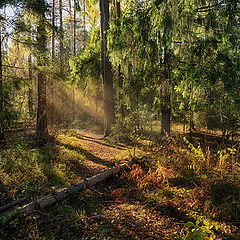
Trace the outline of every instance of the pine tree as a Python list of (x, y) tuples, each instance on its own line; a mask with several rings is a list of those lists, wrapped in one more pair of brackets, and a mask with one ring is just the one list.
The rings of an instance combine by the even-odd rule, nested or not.
[(102, 47), (102, 67), (103, 83), (103, 87), (104, 109), (104, 125), (105, 129), (104, 136), (108, 136), (111, 132), (111, 128), (112, 126), (115, 122), (114, 101), (113, 81), (112, 72), (112, 68), (107, 51), (107, 45), (106, 32), (109, 28), (109, 1), (107, 0), (100, 0), (101, 23), (101, 27)]

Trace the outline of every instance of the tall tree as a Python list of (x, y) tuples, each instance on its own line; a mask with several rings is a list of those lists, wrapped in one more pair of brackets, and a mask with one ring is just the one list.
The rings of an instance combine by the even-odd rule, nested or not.
[(38, 15), (37, 28), (37, 44), (38, 52), (37, 59), (38, 71), (37, 75), (38, 85), (38, 98), (37, 119), (37, 137), (38, 137), (40, 141), (44, 141), (48, 135), (47, 114), (47, 108), (46, 87), (46, 75), (43, 69), (43, 68), (46, 64), (46, 43), (47, 39), (46, 34), (46, 20), (45, 15), (46, 7), (45, 0), (40, 0), (38, 8), (36, 5), (36, 10)]
[(104, 109), (104, 125), (105, 129), (104, 132), (104, 136), (108, 136), (111, 132), (111, 127), (115, 122), (114, 100), (113, 79), (112, 72), (112, 68), (107, 51), (107, 43), (106, 32), (109, 28), (109, 0), (100, 0), (101, 23), (101, 33), (102, 43), (101, 47), (102, 53), (102, 65), (103, 87)]
[(171, 115), (171, 82), (170, 63), (170, 55), (166, 48), (165, 49), (164, 53), (163, 79), (161, 79), (161, 83), (160, 84), (161, 88), (160, 92), (161, 102), (161, 133), (164, 134), (168, 134), (170, 133)]
[(3, 84), (3, 80), (2, 65), (3, 67), (2, 60), (2, 36), (1, 32), (2, 30), (0, 25), (0, 142), (4, 141), (4, 101)]
[(73, 55), (76, 56), (76, 0), (74, 0), (74, 5), (73, 12), (74, 10), (73, 15)]
[[(121, 66), (122, 65), (118, 64), (117, 68), (117, 72), (118, 88), (119, 88), (118, 95), (119, 111), (120, 115), (123, 121), (124, 115), (123, 98), (123, 76), (121, 72)], [(118, 25), (120, 27), (121, 10), (121, 5), (120, 0), (117, 0), (116, 3), (116, 13)]]
[(32, 62), (32, 58), (31, 53), (28, 58), (28, 72), (29, 70), (28, 75), (29, 79), (28, 96), (28, 102), (29, 116), (32, 117), (33, 115), (33, 104), (34, 106), (33, 99), (33, 71)]
[(59, 47), (60, 59), (60, 70), (63, 74), (64, 68), (64, 62), (63, 45), (64, 36), (63, 29), (63, 4), (62, 0), (59, 0), (59, 9), (60, 31), (60, 43)]
[(51, 43), (52, 47), (51, 45), (51, 52), (52, 64), (54, 64), (55, 60), (55, 0), (52, 0), (52, 14), (51, 18), (52, 26), (52, 32), (51, 41), (52, 39)]

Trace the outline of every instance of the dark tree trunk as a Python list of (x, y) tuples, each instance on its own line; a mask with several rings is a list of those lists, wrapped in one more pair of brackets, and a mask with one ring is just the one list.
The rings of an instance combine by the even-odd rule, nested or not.
[(164, 55), (164, 70), (163, 77), (164, 77), (162, 86), (161, 95), (162, 99), (161, 114), (162, 119), (161, 120), (161, 134), (168, 134), (170, 133), (170, 129), (171, 119), (170, 121), (171, 115), (171, 85), (170, 66), (170, 55), (165, 48)]
[(74, 0), (74, 8), (73, 12), (74, 10), (73, 15), (73, 55), (76, 56), (76, 0)]
[(37, 75), (38, 81), (38, 102), (37, 121), (37, 137), (38, 137), (40, 141), (45, 139), (48, 135), (47, 116), (47, 110), (46, 91), (46, 77), (43, 71), (41, 70), (40, 69)]
[(3, 67), (2, 60), (2, 46), (1, 29), (1, 25), (0, 27), (0, 142), (3, 142), (5, 138), (4, 135), (4, 107), (3, 96), (4, 98), (3, 93), (4, 95), (3, 90), (3, 80), (2, 65)]
[[(123, 77), (121, 71), (121, 66), (119, 63), (117, 71), (118, 86), (119, 90), (118, 96), (119, 110), (120, 115), (123, 121), (125, 110), (124, 112), (123, 99)], [(119, 22), (121, 15), (121, 9), (120, 0), (117, 0), (116, 3), (116, 8), (117, 18)]]
[[(71, 35), (71, 52), (73, 57), (77, 56), (76, 55), (76, 18), (75, 1), (77, 0), (74, 0), (73, 11), (73, 16), (72, 13), (72, 4), (71, 0), (69, 0), (69, 7), (70, 17), (70, 21), (71, 31), (70, 29)], [(75, 121), (76, 117), (76, 109), (75, 92), (75, 87), (73, 84), (72, 89), (72, 121)]]
[(60, 26), (60, 44), (59, 48), (60, 56), (60, 70), (62, 74), (64, 71), (64, 61), (63, 46), (63, 40), (64, 36), (63, 29), (63, 16), (62, 12), (63, 8), (62, 0), (59, 0), (59, 10)]
[[(170, 132), (170, 118), (171, 114), (170, 107), (165, 104), (161, 107), (161, 114), (162, 118), (161, 121), (161, 133), (164, 134), (169, 134)], [(170, 98), (169, 101), (170, 103)]]
[(109, 28), (109, 1), (107, 0), (100, 0), (101, 22), (101, 26), (102, 48), (102, 66), (103, 84), (103, 88), (104, 110), (104, 127), (105, 129), (104, 136), (108, 136), (111, 132), (111, 127), (115, 122), (114, 101), (113, 79), (112, 74), (112, 68), (111, 64), (107, 55), (107, 47), (106, 32)]
[(74, 55), (73, 50), (73, 24), (72, 9), (72, 3), (71, 1), (73, 0), (68, 0), (69, 13), (70, 17), (70, 33), (71, 37), (70, 42), (71, 49), (71, 53), (72, 57)]
[(29, 116), (32, 117), (33, 115), (33, 85), (32, 87), (33, 83), (33, 79), (32, 66), (32, 60), (31, 53), (28, 58), (28, 64), (29, 72), (28, 74), (29, 80), (28, 97), (28, 102)]
[(46, 53), (46, 38), (45, 21), (45, 17), (44, 13), (39, 16), (39, 20), (37, 28), (38, 38), (37, 36), (38, 49), (39, 49), (37, 58), (38, 70), (37, 78), (38, 82), (38, 98), (37, 119), (37, 136), (42, 143), (48, 136), (47, 115), (47, 109), (46, 88), (46, 76), (42, 68), (46, 63), (45, 55)]
[[(49, 103), (49, 109), (48, 107), (49, 112), (48, 117), (49, 115), (49, 123), (53, 125), (56, 121), (55, 116), (55, 107), (54, 103), (55, 93), (55, 84), (53, 76), (49, 78), (50, 84), (50, 97), (48, 101)], [(51, 55), (52, 67), (54, 67), (56, 62), (55, 59), (55, 35), (56, 37), (55, 28), (55, 12), (56, 0), (52, 0), (52, 11), (51, 18), (52, 28), (51, 45)]]
[(85, 48), (86, 44), (86, 38), (87, 40), (86, 31), (86, 13), (85, 15), (86, 9), (86, 0), (83, 0), (83, 13), (84, 11), (83, 20), (83, 26), (84, 30), (83, 41), (83, 45)]
[[(194, 113), (192, 109), (191, 108), (190, 106), (189, 115), (189, 130), (190, 134), (194, 133), (192, 132), (195, 131), (194, 120)], [(190, 90), (189, 88), (190, 93), (190, 97), (189, 101), (191, 101), (193, 98), (193, 87), (191, 83), (190, 84)]]
[(51, 36), (52, 38), (51, 41), (52, 39), (51, 43), (52, 47), (51, 45), (51, 51), (52, 65), (54, 65), (55, 61), (55, 0), (52, 0), (52, 20), (51, 18), (52, 26), (52, 36)]

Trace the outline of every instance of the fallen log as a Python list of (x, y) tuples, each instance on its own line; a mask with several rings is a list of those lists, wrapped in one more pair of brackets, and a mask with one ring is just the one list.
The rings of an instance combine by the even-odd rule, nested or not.
[(18, 200), (16, 200), (14, 201), (5, 205), (1, 206), (0, 207), (0, 213), (10, 209), (11, 208), (15, 207), (16, 206), (20, 205), (26, 202), (27, 202), (27, 198), (22, 198)]
[(117, 166), (86, 179), (78, 183), (76, 183), (68, 187), (60, 189), (42, 198), (27, 204), (21, 207), (19, 207), (14, 210), (0, 216), (0, 224), (5, 224), (19, 216), (28, 216), (32, 214), (56, 203), (68, 197), (69, 195), (78, 193), (82, 191), (87, 188), (89, 188), (106, 179), (112, 176), (117, 174), (121, 171), (127, 168), (136, 162), (133, 158), (133, 160), (127, 163)]

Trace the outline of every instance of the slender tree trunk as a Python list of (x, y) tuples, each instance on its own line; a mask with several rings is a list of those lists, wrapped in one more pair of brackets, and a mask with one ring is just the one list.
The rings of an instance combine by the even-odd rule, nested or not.
[[(191, 135), (195, 129), (194, 122), (194, 113), (190, 105), (189, 116), (189, 131)], [(190, 93), (190, 97), (189, 101), (191, 101), (193, 98), (193, 87), (191, 83), (190, 84), (190, 90), (189, 88)]]
[(29, 80), (28, 97), (28, 102), (29, 116), (32, 117), (33, 115), (33, 89), (32, 84), (33, 86), (33, 81), (32, 64), (32, 58), (31, 53), (28, 58), (28, 64), (29, 72), (28, 74)]
[(104, 132), (104, 136), (108, 136), (111, 132), (111, 127), (115, 122), (114, 101), (113, 79), (112, 74), (112, 68), (111, 64), (107, 55), (107, 47), (106, 32), (109, 28), (109, 1), (107, 0), (100, 0), (101, 23), (101, 27), (102, 49), (102, 66), (103, 84), (103, 88), (104, 110), (104, 126), (105, 130)]
[[(124, 113), (123, 98), (123, 77), (121, 71), (121, 65), (119, 64), (117, 68), (117, 72), (118, 86), (119, 90), (118, 97), (118, 102), (120, 107), (119, 108), (119, 112), (122, 119), (122, 121), (124, 117)], [(120, 21), (121, 13), (121, 9), (120, 0), (117, 0), (116, 3), (116, 9), (117, 17), (118, 21)]]
[[(55, 93), (55, 87), (54, 80), (53, 76), (49, 78), (50, 82), (50, 95), (51, 93), (49, 100), (49, 121), (52, 126), (55, 122), (55, 107), (54, 103)], [(52, 0), (52, 10), (51, 19), (52, 27), (51, 44), (51, 57), (52, 67), (54, 67), (56, 62), (55, 59), (55, 34), (56, 36), (55, 29), (55, 7), (56, 3), (54, 2), (57, 0)]]
[(194, 114), (193, 110), (190, 109), (189, 112), (189, 131), (191, 135), (195, 129), (194, 122)]
[(170, 122), (171, 114), (171, 89), (170, 62), (170, 57), (169, 52), (168, 54), (165, 48), (164, 55), (164, 72), (163, 76), (164, 76), (162, 87), (161, 97), (162, 97), (161, 116), (162, 117), (161, 122), (161, 134), (169, 134), (170, 132), (170, 128), (171, 120)]
[(76, 117), (76, 107), (75, 94), (76, 96), (75, 91), (75, 87), (73, 84), (72, 89), (72, 121), (75, 121)]
[(63, 29), (63, 16), (62, 12), (63, 8), (62, 0), (59, 0), (59, 10), (60, 26), (60, 44), (59, 48), (60, 54), (60, 70), (62, 74), (64, 71), (64, 61), (63, 46), (63, 40), (64, 36)]
[(52, 33), (51, 46), (52, 44), (51, 49), (51, 55), (52, 65), (54, 65), (55, 61), (55, 0), (52, 0), (52, 20), (51, 18), (52, 26)]
[(73, 55), (76, 56), (76, 0), (74, 0), (74, 5), (73, 20)]
[(86, 45), (86, 0), (83, 0), (83, 13), (84, 11), (83, 20), (84, 30), (83, 43), (84, 48)]
[[(169, 134), (170, 132), (170, 117), (171, 115), (170, 108), (167, 104), (167, 102), (166, 102), (162, 105), (161, 110), (161, 117), (162, 115), (161, 124), (161, 133), (164, 134)], [(166, 101), (168, 99), (169, 104), (170, 102), (170, 96), (166, 97), (165, 98)]]
[(70, 19), (70, 33), (71, 37), (70, 39), (71, 53), (72, 57), (74, 55), (73, 50), (73, 24), (72, 9), (72, 3), (71, 1), (73, 0), (69, 0), (68, 3)]
[(38, 47), (39, 49), (37, 59), (38, 71), (37, 75), (38, 85), (38, 99), (37, 120), (37, 136), (42, 143), (45, 140), (48, 135), (47, 116), (47, 108), (46, 87), (46, 76), (42, 68), (46, 63), (46, 38), (45, 21), (45, 17), (44, 13), (41, 13), (39, 17), (37, 29), (37, 35), (38, 33), (37, 39)]
[[(72, 0), (69, 0), (69, 5), (70, 21), (70, 32), (72, 37), (71, 38), (71, 51), (72, 57), (75, 57), (75, 45), (74, 26), (76, 20), (75, 11), (75, 5), (74, 3), (74, 8), (73, 17), (72, 14)], [(75, 106), (75, 87), (73, 83), (72, 90), (72, 121), (74, 121), (76, 117)]]
[(3, 77), (2, 64), (3, 66), (2, 61), (2, 46), (1, 29), (1, 25), (0, 27), (0, 143), (4, 141), (5, 137), (4, 136), (4, 110), (3, 93)]

